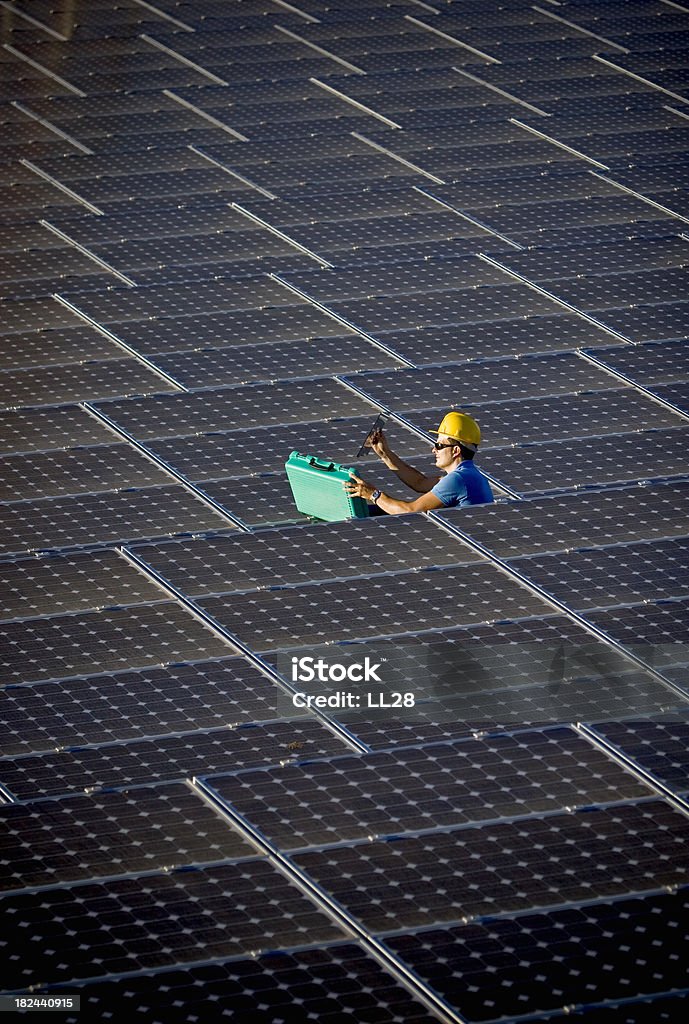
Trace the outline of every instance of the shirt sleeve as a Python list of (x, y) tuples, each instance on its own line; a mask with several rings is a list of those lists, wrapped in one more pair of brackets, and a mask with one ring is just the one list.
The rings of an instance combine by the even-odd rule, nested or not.
[(460, 474), (456, 472), (452, 472), (443, 477), (430, 491), (447, 507), (452, 507), (457, 505), (467, 494), (466, 487), (461, 479)]

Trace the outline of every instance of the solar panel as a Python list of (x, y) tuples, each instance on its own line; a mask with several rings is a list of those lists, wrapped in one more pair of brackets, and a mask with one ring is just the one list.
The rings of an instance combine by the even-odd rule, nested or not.
[(47, 328), (76, 327), (83, 325), (83, 321), (75, 313), (58, 303), (52, 298), (8, 301), (4, 302), (3, 322), (0, 329), (0, 335), (22, 334), (26, 332), (43, 330)]
[(109, 672), (127, 668), (142, 668), (155, 665), (234, 653), (231, 648), (173, 601), (153, 604), (106, 608), (98, 611), (60, 614), (5, 623), (2, 632), (6, 646), (2, 659), (3, 675), (6, 684), (63, 678), (95, 671)]
[[(467, 392), (473, 402), (501, 401), (509, 396), (523, 398), (563, 394), (582, 391), (606, 390), (610, 388), (611, 377), (573, 354), (559, 354), (521, 359), (507, 359), (482, 362), (478, 364), (449, 364), (440, 368), (398, 370), (391, 373), (362, 374), (354, 378), (358, 387), (373, 398), (400, 412), (422, 407), (464, 406)], [(461, 380), (466, 375), (466, 386)]]
[[(0, 806), (9, 848), (0, 868), (11, 994), (80, 994), (86, 1007), (163, 1024), (204, 1014), (287, 1024), (295, 1014), (318, 1021), (530, 1021), (671, 1024), (685, 1008), (685, 978), (676, 959), (687, 883), (686, 741), (689, 701), (687, 526), (686, 214), (686, 15), (670, 2), (438, 3), (415, 0), (219, 0), (66, 6), (39, 0), (6, 13), (0, 96), (6, 103), (0, 158), (3, 386), (0, 535), (3, 647)], [(493, 477), (495, 504), (324, 524), (297, 511), (282, 463), (293, 449), (352, 466), (391, 495), (408, 500), (413, 491), (370, 451), (356, 461), (362, 437), (381, 408), (393, 450), (428, 475), (436, 472), (428, 432), (457, 406), (477, 417), (484, 438), (478, 465)], [(375, 682), (307, 676), (318, 658), (342, 672), (369, 662)], [(276, 843), (281, 871), (255, 852)]]
[(454, 261), (427, 260), (413, 261), (376, 268), (359, 268), (352, 270), (325, 270), (287, 276), (287, 280), (322, 303), (338, 302), (343, 299), (441, 291), (458, 288), (469, 288), (489, 284), (507, 284), (509, 280), (504, 273), (491, 265), (473, 258)]
[(362, 369), (381, 369), (404, 365), (379, 347), (354, 334), (338, 337), (280, 345), (276, 344), (183, 352), (155, 357), (156, 366), (186, 387), (192, 389), (225, 384), (235, 385), (256, 383), (261, 381), (320, 376)]
[(210, 263), (226, 261), (231, 264), (274, 256), (289, 255), (294, 252), (294, 247), (268, 232), (248, 232), (232, 231), (225, 234), (221, 233), (183, 236), (183, 238), (142, 240), (132, 242), (91, 245), (97, 255), (113, 266), (134, 271), (138, 268), (152, 268), (172, 265)]
[[(686, 706), (681, 696), (642, 669), (636, 669), (625, 656), (566, 617), (554, 616), (548, 609), (543, 617), (412, 633), (396, 639), (370, 639), (361, 642), (291, 648), (264, 656), (288, 679), (294, 678), (294, 658), (321, 657), (329, 664), (335, 656), (346, 665), (358, 664), (368, 655), (370, 663), (380, 665), (384, 693), (414, 693), (413, 707), (390, 703), (387, 709), (369, 708), (368, 687), (348, 685), (361, 700), (328, 712), (372, 747), (387, 747), (401, 743), (427, 742), (531, 724), (597, 720), (627, 715), (630, 707), (651, 715)], [(300, 673), (299, 688), (311, 696), (329, 697), (333, 684)], [(294, 703), (288, 699), (280, 704), (286, 714), (294, 712)]]
[(255, 309), (190, 317), (165, 317), (157, 320), (118, 324), (112, 329), (117, 337), (147, 356), (176, 350), (220, 349), (238, 346), (257, 352), (257, 346), (272, 343), (298, 342), (305, 339), (342, 338), (349, 330), (334, 318), (309, 305)]
[(656, 304), (640, 305), (627, 308), (607, 309), (601, 313), (600, 318), (609, 327), (636, 342), (670, 339), (685, 338), (689, 314), (689, 304), (685, 301), (671, 301)]
[(2, 406), (7, 409), (25, 406), (58, 405), (83, 400), (105, 399), (116, 396), (150, 394), (163, 391), (173, 391), (173, 386), (161, 376), (135, 359), (109, 359), (97, 361), (8, 371), (2, 374)]
[[(214, 791), (280, 848), (288, 850), (383, 837), (404, 832), (437, 829), (519, 815), (648, 796), (651, 791), (566, 728), (540, 734), (528, 733), (400, 749), (393, 752), (341, 758), (323, 763), (290, 766), (282, 771), (248, 772), (232, 777), (216, 777), (211, 781)], [(543, 772), (544, 762), (549, 766), (547, 776)]]
[(481, 559), (469, 548), (441, 533), (433, 523), (410, 516), (399, 516), (389, 521), (377, 518), (272, 530), (234, 541), (231, 537), (221, 536), (171, 544), (136, 547), (136, 554), (177, 587), (194, 596), (271, 589), (319, 580), (368, 578), (373, 573), (394, 573), (406, 568), (418, 569), (441, 565), (469, 564)]
[(119, 426), (140, 440), (156, 437), (175, 436), (211, 430), (250, 428), (255, 408), (262, 408), (264, 425), (327, 420), (349, 416), (372, 416), (372, 406), (336, 381), (324, 378), (320, 380), (208, 390), (192, 395), (182, 394), (104, 403), (98, 407)]
[[(331, 253), (364, 245), (388, 245), (416, 243), (437, 239), (442, 240), (482, 237), (486, 236), (486, 231), (448, 211), (439, 207), (432, 212), (406, 215), (373, 218), (351, 219), (345, 222), (320, 220), (312, 224), (289, 227), (290, 236), (300, 244), (321, 255), (325, 252)], [(402, 166), (391, 161), (393, 168)]]
[[(48, 753), (55, 749), (139, 739), (250, 724), (275, 718), (279, 692), (268, 679), (241, 657), (224, 657), (219, 659), (94, 675), (89, 674), (63, 681), (4, 687), (0, 692), (3, 711), (2, 748), (5, 756)], [(295, 708), (293, 718), (300, 717)]]
[(686, 535), (686, 501), (689, 496), (689, 484), (678, 483), (638, 484), (622, 490), (582, 491), (571, 494), (532, 499), (525, 505), (521, 503), (503, 503), (459, 510), (444, 510), (439, 514), (451, 524), (502, 558), (648, 540), (653, 541)]
[(664, 343), (652, 343), (633, 347), (609, 348), (601, 352), (591, 349), (591, 354), (611, 368), (645, 387), (660, 383), (685, 382), (689, 374), (689, 358), (686, 353), (686, 342), (671, 341)]
[(0, 412), (0, 434), (3, 454), (46, 450), (83, 445), (107, 444), (113, 440), (113, 435), (93, 417), (76, 405), (60, 407)]
[(320, 723), (306, 720), (254, 723), (132, 741), (128, 743), (69, 749), (2, 760), (1, 768), (3, 783), (16, 800), (23, 801), (88, 791), (144, 785), (159, 781), (178, 780), (205, 774), (223, 773), (299, 759), (341, 753), (344, 748), (342, 741)]
[(38, 886), (133, 872), (172, 867), (187, 863), (199, 863), (255, 856), (255, 850), (185, 785), (172, 785), (140, 788), (128, 793), (109, 793), (98, 796), (77, 795), (52, 802), (48, 819), (43, 804), (10, 805), (0, 811), (10, 863), (5, 862), (0, 873), (0, 887), (4, 892)]
[(154, 602), (164, 600), (164, 593), (113, 551), (99, 553), (78, 553), (66, 558), (33, 558), (0, 563), (0, 577), (2, 581), (3, 595), (0, 613), (3, 619), (26, 618), (40, 615), (102, 608), (110, 605)]
[(171, 1017), (181, 1003), (192, 1012), (202, 1013), (209, 1000), (222, 1014), (249, 1013), (259, 1024), (270, 1024), (293, 1011), (295, 992), (299, 992), (304, 1014), (316, 1017), (325, 1024), (332, 1024), (348, 1016), (363, 1019), (383, 1014), (393, 1024), (428, 1024), (435, 1019), (418, 1000), (375, 960), (355, 944), (338, 945), (271, 953), (214, 963), (213, 967), (192, 967), (163, 971), (128, 978), (126, 986), (101, 981), (96, 985), (71, 985), (71, 991), (79, 990), (83, 1006), (98, 1010), (104, 1004), (126, 1012), (134, 1009), (143, 1020), (161, 1022)]
[[(543, 602), (488, 564), (435, 572), (431, 569), (382, 577), (371, 577), (364, 588), (353, 592), (347, 583), (309, 585), (245, 595), (204, 599), (200, 604), (215, 619), (258, 651), (320, 642), (325, 635), (333, 641), (413, 632), (450, 626), (543, 614), (546, 608)], [(450, 589), (455, 597), (449, 608), (445, 596)]]
[(237, 285), (244, 285), (258, 281), (265, 275), (298, 272), (311, 268), (314, 264), (313, 257), (286, 246), (284, 255), (270, 256), (234, 260), (230, 257), (207, 263), (201, 262), (174, 264), (136, 269), (131, 276), (142, 289), (176, 284), (178, 288), (196, 282), (202, 285), (209, 280), (231, 279)]
[(594, 247), (570, 247), (562, 249), (539, 249), (511, 254), (501, 262), (533, 281), (543, 282), (596, 274), (604, 261), (606, 275), (668, 267), (684, 267), (689, 261), (689, 245), (685, 239), (679, 236), (658, 240), (628, 240), (625, 244), (617, 243)]
[(650, 721), (646, 720), (619, 722), (604, 722), (595, 726), (595, 731), (626, 757), (630, 758), (666, 786), (678, 793), (687, 794), (687, 739), (689, 732), (689, 724), (677, 716), (671, 721)]
[(129, 489), (118, 492), (109, 491), (100, 493), (7, 504), (0, 513), (0, 554), (30, 554), (42, 550), (97, 545), (194, 532), (201, 532), (205, 529), (236, 529), (235, 525), (181, 485), (151, 488)]
[[(164, 197), (132, 200), (123, 211), (96, 218), (92, 217), (54, 219), (50, 222), (84, 246), (112, 243), (124, 238), (130, 241), (151, 238), (183, 238), (189, 235), (212, 234), (219, 232), (257, 233), (263, 229), (229, 206), (225, 200), (211, 193), (202, 193), (202, 203), (196, 196), (187, 196), (184, 200), (175, 195), (167, 202)], [(159, 172), (168, 167), (173, 171), (178, 160), (176, 150), (137, 151), (136, 158), (142, 167), (151, 164), (150, 174)], [(88, 168), (96, 158), (85, 157), (77, 159), (71, 173), (75, 180), (74, 188), (80, 188), (78, 176), (90, 178), (91, 173), (82, 169), (84, 163)], [(117, 167), (117, 154), (111, 158), (101, 159), (93, 171), (94, 177), (104, 176), (114, 163)], [(132, 159), (132, 154), (119, 158), (128, 165)], [(181, 152), (194, 157), (193, 151), (186, 149)], [(46, 237), (56, 239), (54, 235), (44, 230)], [(71, 181), (66, 174), (62, 180)]]
[(689, 690), (689, 663), (686, 640), (688, 601), (684, 599), (668, 600), (662, 598), (647, 603), (624, 606), (609, 610), (587, 612), (587, 618), (616, 642), (659, 670), (685, 690)]
[(0, 464), (0, 494), (5, 502), (83, 493), (95, 493), (170, 482), (169, 475), (125, 444), (113, 444), (94, 447), (6, 456)]
[(560, 230), (592, 224), (598, 225), (639, 220), (662, 220), (671, 216), (651, 207), (638, 198), (624, 195), (600, 198), (572, 199), (566, 202), (552, 202), (505, 206), (493, 209), (486, 213), (485, 219), (489, 226), (507, 234), (516, 241), (538, 243), (539, 231), (556, 229)]
[(115, 280), (109, 272), (98, 270), (92, 260), (70, 251), (59, 253), (53, 250), (48, 250), (37, 257), (31, 256), (25, 259), (14, 254), (10, 259), (9, 268), (6, 261), (2, 272), (3, 282), (0, 286), (0, 298), (19, 300), (40, 296), (65, 287), (79, 292), (109, 287)]
[(542, 174), (510, 181), (486, 183), (482, 188), (479, 183), (469, 185), (456, 183), (445, 185), (431, 185), (428, 190), (434, 195), (456, 208), (474, 210), (483, 208), (490, 210), (500, 207), (551, 201), (560, 202), (565, 199), (592, 198), (598, 196), (619, 196), (619, 190), (605, 180), (583, 171), (565, 176), (561, 175), (546, 176)]
[[(106, 324), (194, 313), (207, 313), (276, 305), (299, 305), (304, 301), (267, 276), (255, 278), (248, 282), (222, 281), (212, 281), (185, 287), (162, 286), (123, 292), (102, 292), (80, 296), (75, 305), (89, 317), (101, 325)], [(68, 314), (74, 319), (75, 314)]]
[[(491, 447), (509, 446), (523, 439), (525, 423), (538, 423), (538, 434), (541, 441), (570, 437), (594, 437), (640, 430), (682, 426), (685, 422), (679, 415), (661, 407), (658, 403), (628, 388), (617, 391), (604, 391), (528, 399), (520, 402), (514, 399), (504, 402), (495, 401), (475, 406), (469, 402), (463, 404), (463, 409), (474, 417), (481, 426), (483, 451)], [(432, 410), (406, 411), (405, 418), (422, 429), (427, 429), (432, 422), (439, 423), (446, 410), (440, 407)]]
[[(681, 846), (687, 842), (689, 824), (681, 813), (659, 800), (610, 808), (591, 808), (587, 811), (451, 831), (447, 830), (417, 837), (397, 836), (385, 840), (332, 847), (323, 851), (294, 854), (295, 862), (320, 884), (326, 883), (336, 899), (373, 931), (383, 932), (519, 910), (655, 889), (660, 881), (683, 883), (689, 866)], [(631, 835), (636, 838), (634, 862), (621, 856), (620, 847)], [(364, 885), (364, 879), (376, 876), (376, 890)], [(410, 888), (414, 894), (413, 902), (406, 897)]]
[(689, 597), (689, 574), (686, 570), (689, 538), (667, 540), (620, 545), (608, 548), (592, 548), (570, 553), (522, 558), (512, 563), (522, 573), (569, 606), (581, 610), (639, 603), (660, 598)]
[(653, 385), (653, 392), (664, 401), (671, 403), (679, 409), (685, 414), (689, 414), (689, 385), (684, 382), (670, 385)]
[(596, 338), (602, 346), (615, 339), (581, 317), (568, 313), (564, 309), (554, 315), (539, 315), (472, 323), (421, 325), (409, 329), (376, 331), (376, 338), (417, 365), (454, 362), (495, 357), (554, 351), (567, 351), (590, 344), (590, 338)]
[(559, 294), (568, 301), (580, 308), (587, 310), (603, 310), (627, 305), (635, 301), (642, 303), (662, 302), (670, 294), (686, 294), (686, 290), (689, 285), (689, 272), (684, 268), (663, 268), (655, 270), (593, 277), (558, 283), (557, 289)]
[[(523, 493), (538, 493), (560, 489), (619, 484), (686, 476), (686, 459), (687, 427), (672, 427), (657, 431), (650, 430), (599, 438), (592, 449), (589, 445), (585, 466), (581, 461), (581, 445), (571, 441), (550, 442), (521, 448), (517, 458), (517, 449), (487, 452), (482, 462), (483, 467), (498, 479)], [(652, 464), (647, 467), (639, 463), (639, 454), (648, 444), (656, 454)]]
[[(150, 442), (148, 448), (174, 469), (197, 482), (250, 476), (255, 483), (255, 478), (275, 474), (282, 475), (284, 464), (293, 450), (344, 464), (361, 467), (361, 472), (380, 474), (381, 468), (374, 457), (357, 461), (356, 456), (362, 438), (370, 428), (371, 420), (371, 416), (346, 419), (337, 419), (329, 423), (302, 423), (281, 425), (279, 443), (271, 456), (267, 457), (263, 441), (250, 430), (218, 431), (209, 434)], [(403, 427), (394, 427), (388, 434), (393, 444), (407, 455), (417, 454), (427, 456), (429, 447), (427, 442)]]
[(35, 366), (41, 367), (49, 365), (95, 360), (122, 359), (123, 350), (91, 327), (84, 326), (65, 330), (50, 330), (23, 335), (10, 335), (6, 338), (0, 358), (2, 369), (16, 369)]
[[(681, 892), (594, 903), (577, 908), (556, 909), (519, 916), (505, 916), (451, 927), (412, 932), (389, 938), (386, 944), (412, 969), (462, 1013), (479, 1022), (529, 1012), (559, 1012), (563, 1005), (582, 1010), (590, 1004), (666, 993), (682, 985), (682, 969), (672, 955), (685, 912), (686, 894)], [(626, 946), (624, 964), (620, 964), (616, 953), (622, 943)], [(663, 1002), (651, 1004), (650, 1014), (655, 1018)], [(586, 993), (582, 993), (582, 974), (586, 979)]]
[[(11, 955), (17, 984), (26, 986), (37, 980), (56, 982), (199, 960), (211, 956), (229, 956), (341, 938), (343, 933), (295, 887), (286, 881), (267, 861), (259, 859), (186, 872), (179, 872), (41, 891), (37, 893), (8, 896), (1, 909), (15, 921), (30, 923), (33, 933), (42, 937), (41, 943), (18, 944)], [(57, 944), (53, 938), (56, 923), (69, 922), (68, 933)], [(171, 932), (165, 923), (170, 913), (176, 913), (180, 921), (189, 922)], [(129, 942), (123, 944), (118, 918), (128, 921)], [(110, 924), (98, 919), (106, 905), (115, 916)]]

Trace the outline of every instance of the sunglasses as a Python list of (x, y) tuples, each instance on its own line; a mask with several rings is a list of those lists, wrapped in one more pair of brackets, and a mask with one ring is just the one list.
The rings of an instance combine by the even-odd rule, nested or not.
[(458, 446), (459, 442), (455, 441), (451, 441), (451, 442), (443, 444), (439, 442), (433, 443), (433, 447), (437, 452), (446, 448)]

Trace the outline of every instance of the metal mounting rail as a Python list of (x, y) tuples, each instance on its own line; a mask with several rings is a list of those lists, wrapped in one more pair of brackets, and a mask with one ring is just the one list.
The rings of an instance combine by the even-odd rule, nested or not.
[(500, 60), (463, 41), (452, 35), (436, 28), (410, 15), (404, 15), (405, 19), (411, 23), (460, 47), (478, 56), (484, 60), (492, 64), (502, 64)]
[(514, 118), (509, 118), (510, 123), (512, 123), (528, 132), (585, 161), (592, 164), (601, 170), (610, 171), (609, 167), (601, 162), (541, 131)]
[(351, 97), (330, 85), (322, 82), (318, 78), (310, 77), (309, 81), (355, 108), (379, 120), (390, 127), (396, 129), (403, 129), (400, 124)]
[(91, 260), (99, 267), (117, 278), (129, 287), (133, 288), (137, 287), (136, 282), (110, 264), (103, 260), (85, 246), (78, 242), (70, 236), (45, 219), (40, 219), (39, 224), (66, 243)]
[(104, 216), (104, 211), (64, 184), (42, 169), (25, 158), (20, 158), (19, 163), (53, 186), (57, 189), (65, 194), (97, 216)]
[(411, 170), (429, 179), (437, 184), (446, 184), (445, 180), (413, 163), (391, 150), (379, 144), (356, 131), (349, 133), (355, 138), (377, 151), (385, 155)]
[(12, 14), (21, 18), (27, 22), (40, 29), (59, 41), (64, 42), (68, 42), (68, 37), (58, 32), (42, 22), (25, 12), (6, 0), (1, 0), (0, 5)]
[(144, 0), (134, 0), (132, 1), (147, 9), (161, 18), (177, 26), (183, 30), (189, 32), (195, 32), (196, 30), (191, 26), (182, 21), (175, 18), (163, 10)]
[[(184, 594), (161, 574), (125, 545), (119, 547), (121, 555), (150, 580), (154, 582), (166, 593), (173, 598), (210, 630), (234, 648), (234, 653), (242, 656), (281, 690), (293, 697), (298, 691), (274, 668), (233, 633), (219, 623), (193, 600)], [(311, 707), (308, 711), (352, 750), (358, 753), (370, 752), (371, 748), (354, 736), (344, 727), (317, 708)]]
[(249, 220), (260, 226), (285, 242), (297, 251), (301, 252), (317, 262), (323, 268), (328, 269), (332, 269), (333, 265), (328, 261), (307, 247), (303, 245), (262, 218), (254, 214), (237, 202), (231, 202), (231, 207)]
[(139, 37), (150, 45), (173, 57), (174, 59), (198, 72), (216, 84), (228, 86), (230, 83), (173, 49), (166, 46), (147, 34), (142, 32)]
[(378, 340), (378, 339), (350, 321), (346, 318), (335, 312), (305, 291), (286, 280), (276, 273), (269, 273), (271, 278), (293, 293), (307, 300), (312, 305), (336, 321), (371, 343), (376, 347), (399, 361), (408, 368), (417, 368), (415, 364), (402, 355)]
[(464, 69), (452, 66), (452, 70), (479, 85), (486, 88), (503, 97), (523, 107), (540, 116), (547, 117), (553, 117), (552, 113), (548, 112), (509, 92), (470, 73)]
[(257, 191), (265, 197), (271, 200), (275, 200), (279, 198), (274, 194), (220, 161), (216, 158), (206, 153), (194, 144), (189, 144), (187, 148), (211, 164), (230, 176), (238, 180), (249, 187)]
[(685, 103), (689, 102), (687, 97), (668, 89), (645, 77), (615, 63), (599, 54), (593, 54), (592, 59), (609, 67), (629, 77), (638, 81), (651, 88), (666, 94), (676, 100)]
[(82, 143), (50, 121), (29, 108), (17, 100), (13, 100), (10, 105), (31, 119), (42, 125), (57, 136), (87, 155), (95, 155), (94, 151)]
[(650, 771), (645, 769), (612, 743), (587, 724), (577, 722), (574, 726), (575, 730), (597, 748), (609, 756), (618, 764), (634, 775), (671, 803), (679, 810), (689, 816), (689, 801), (676, 794)]
[(521, 283), (561, 306), (622, 342), (628, 344), (633, 344), (631, 339), (610, 327), (557, 295), (503, 264), (492, 256), (484, 253), (479, 253), (478, 258), (494, 266)]
[(465, 1020), (429, 986), (391, 952), (354, 917), (285, 854), (238, 812), (231, 808), (209, 783), (198, 777), (193, 777), (192, 784), (197, 792), (247, 840), (270, 858), (271, 863), (283, 876), (348, 933), (354, 935), (369, 954), (422, 1003), (436, 1014), (444, 1024), (468, 1024)]
[(577, 349), (576, 354), (617, 379), (636, 389), (636, 390), (666, 409), (689, 421), (689, 414), (678, 406), (664, 399), (656, 394), (651, 390), (635, 381), (634, 379), (621, 372), (607, 365), (603, 361), (582, 349)]
[(637, 668), (642, 670), (686, 702), (688, 694), (670, 679), (644, 661), (587, 619), (511, 566), (485, 546), (460, 529), (448, 522), (434, 511), (430, 511), (425, 514), (449, 533), (459, 538), (476, 551), (482, 555), (509, 577), (519, 583), (598, 639), (614, 650)]
[(86, 93), (33, 59), (8, 43), (4, 43), (3, 48), (38, 71), (55, 81), (74, 94), (81, 97), (86, 97)]
[(247, 142), (250, 140), (245, 135), (219, 119), (208, 113), (201, 108), (168, 89), (164, 89), (162, 94), (185, 108), (191, 111), (215, 127), (242, 142)]
[[(58, 293), (53, 293), (52, 297), (60, 304), (94, 328), (100, 333), (167, 383), (173, 385), (177, 391), (185, 392), (189, 390), (157, 366), (153, 362), (108, 330), (70, 301)], [(108, 266), (107, 269), (113, 270)]]
[(275, 29), (294, 40), (299, 42), (316, 52), (336, 62), (342, 66), (355, 73), (366, 76), (367, 72), (363, 69), (342, 58), (330, 51), (307, 40), (283, 26), (275, 25)]
[(92, 406), (90, 402), (80, 402), (79, 406), (93, 417), (106, 426), (123, 440), (132, 446), (160, 469), (165, 472), (177, 483), (182, 485), (205, 504), (231, 523), (244, 533), (254, 533), (250, 527), (223, 506), (208, 495), (204, 491), (181, 474), (117, 424), (100, 410)]
[(571, 21), (552, 12), (544, 9), (536, 5), (532, 5), (532, 9), (577, 31), (588, 37), (595, 39), (603, 43), (607, 46), (611, 47), (622, 53), (626, 54), (630, 53), (629, 49), (607, 38), (597, 34), (583, 27), (575, 22)]
[(432, 193), (422, 186), (414, 185), (413, 189), (459, 217), (475, 225), (488, 234), (498, 238), (516, 250), (523, 251), (524, 246), (514, 241), (496, 229), (483, 222)]
[(284, 0), (272, 0), (275, 4), (288, 11), (301, 17), (305, 20), (311, 23), (320, 23), (319, 19), (310, 14), (306, 13), (294, 6)]
[(646, 204), (683, 222), (689, 225), (689, 217), (686, 217), (667, 206), (661, 204), (647, 197), (643, 194), (633, 189), (618, 182), (609, 176), (595, 171), (590, 171), (592, 175), (610, 184), (621, 191), (638, 199)]

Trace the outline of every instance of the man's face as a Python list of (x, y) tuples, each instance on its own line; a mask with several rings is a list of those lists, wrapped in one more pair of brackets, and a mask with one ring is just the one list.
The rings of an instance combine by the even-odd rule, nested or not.
[(444, 445), (450, 445), (447, 447), (443, 447), (441, 450), (433, 449), (436, 467), (444, 470), (451, 466), (455, 460), (458, 451), (456, 443), (446, 434), (438, 434), (438, 443)]

